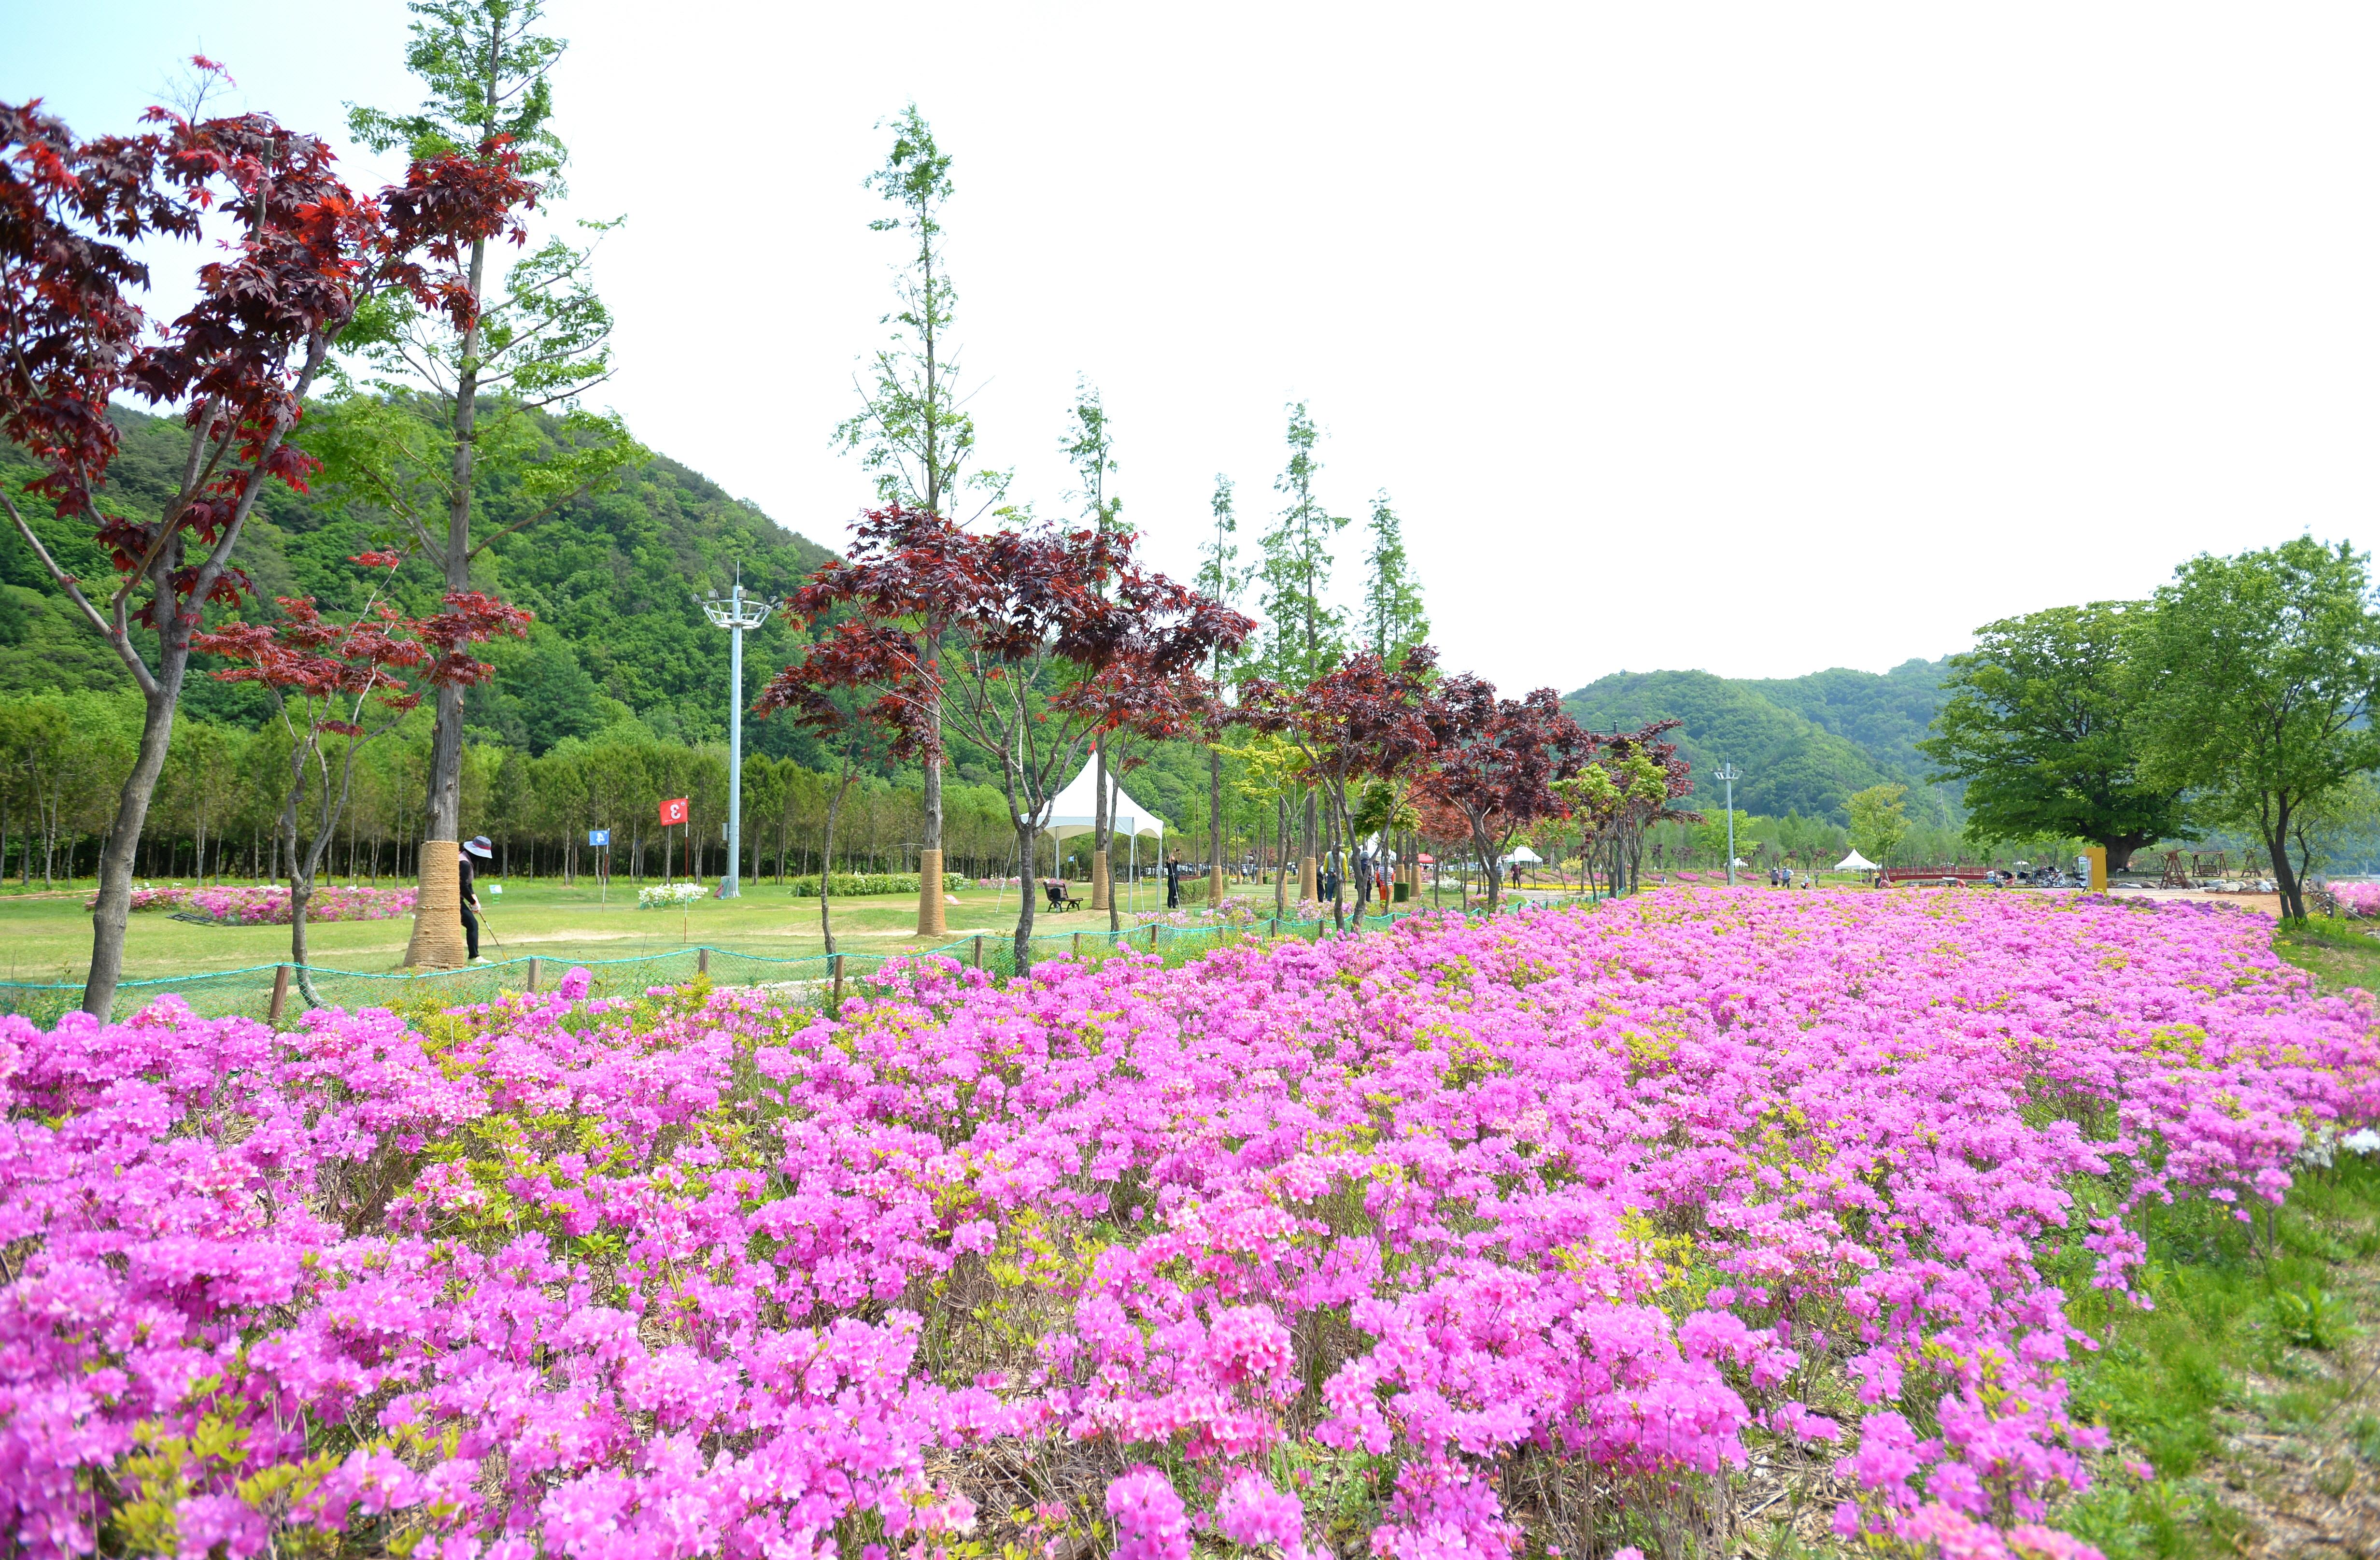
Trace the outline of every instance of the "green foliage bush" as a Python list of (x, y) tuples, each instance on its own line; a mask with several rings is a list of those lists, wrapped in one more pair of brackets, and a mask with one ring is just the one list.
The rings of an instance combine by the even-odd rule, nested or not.
[[(919, 893), (922, 884), (919, 873), (834, 873), (829, 878), (829, 896), (852, 896)], [(792, 878), (790, 887), (794, 897), (814, 897), (820, 893), (820, 878), (816, 873)], [(945, 892), (956, 892), (968, 886), (970, 880), (962, 873), (944, 873)]]

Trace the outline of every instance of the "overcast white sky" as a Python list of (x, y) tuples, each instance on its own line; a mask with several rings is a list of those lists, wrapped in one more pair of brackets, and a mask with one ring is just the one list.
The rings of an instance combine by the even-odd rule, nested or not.
[[(631, 219), (605, 249), (600, 283), (620, 319), (620, 376), (603, 392), (642, 438), (832, 546), (868, 490), (830, 439), (888, 303), (895, 240), (868, 232), (882, 118), (914, 97), (955, 160), (950, 248), (982, 453), (1049, 513), (1069, 485), (1056, 448), (1077, 372), (1101, 387), (1119, 436), (1119, 491), (1162, 567), (1190, 570), (1217, 471), (1239, 482), (1245, 544), (1276, 508), (1284, 403), (1303, 398), (1323, 426), (1323, 498), (1359, 518), (1382, 487), (1401, 509), (1447, 659), (1515, 689), (1665, 666), (1771, 676), (1945, 653), (1986, 619), (2073, 600), (2146, 593), (2186, 555), (2267, 544), (2301, 530), (2370, 545), (2374, 531), (2380, 8), (2364, 6), (1251, 6), (765, 5), (552, 0), (560, 129), (574, 150), (572, 212)], [(247, 104), (336, 135), (343, 100), (410, 107), (398, 0), (314, 6), (0, 0), (0, 97), (42, 95), (84, 135), (128, 126), (183, 55), (202, 47), (237, 75)], [(1349, 528), (1340, 579), (1352, 592), (1361, 537)]]

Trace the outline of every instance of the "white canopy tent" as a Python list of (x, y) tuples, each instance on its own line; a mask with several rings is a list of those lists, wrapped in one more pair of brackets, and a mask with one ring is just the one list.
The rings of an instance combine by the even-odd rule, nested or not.
[[(1088, 762), (1057, 795), (1040, 832), (1059, 842), (1095, 832), (1098, 794), (1097, 764)], [(1127, 839), (1129, 879), (1137, 889), (1137, 839), (1149, 836), (1162, 842), (1165, 822), (1130, 796), (1114, 775), (1109, 776), (1111, 833)]]
[[(1098, 791), (1096, 764), (1088, 763), (1055, 798), (1042, 831), (1061, 842), (1094, 831)], [(1111, 827), (1115, 834), (1134, 838), (1148, 836), (1163, 839), (1164, 822), (1136, 801), (1112, 774), (1110, 778), (1111, 800)]]
[(1877, 864), (1867, 859), (1854, 848), (1838, 864), (1835, 871), (1874, 871)]
[(1526, 845), (1519, 845), (1503, 859), (1508, 862), (1533, 864), (1540, 862), (1542, 859)]

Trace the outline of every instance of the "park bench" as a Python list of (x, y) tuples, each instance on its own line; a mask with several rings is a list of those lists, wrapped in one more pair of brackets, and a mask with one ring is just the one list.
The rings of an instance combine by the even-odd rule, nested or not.
[(1045, 881), (1044, 885), (1049, 900), (1049, 908), (1053, 911), (1080, 909), (1082, 902), (1079, 896), (1071, 891), (1070, 885), (1052, 881)]

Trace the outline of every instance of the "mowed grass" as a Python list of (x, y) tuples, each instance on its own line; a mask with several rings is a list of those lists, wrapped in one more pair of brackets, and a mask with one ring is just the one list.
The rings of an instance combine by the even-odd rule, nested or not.
[[(591, 884), (571, 888), (552, 880), (515, 879), (497, 896), (482, 884), (482, 955), (492, 959), (533, 954), (552, 959), (628, 958), (697, 945), (793, 959), (824, 953), (816, 897), (796, 899), (774, 883), (747, 884), (741, 899), (698, 901), (685, 911), (638, 909), (634, 884), (615, 879), (607, 899)], [(198, 925), (149, 910), (132, 916), (127, 940), (126, 976), (137, 979), (250, 968), (288, 958), (291, 929), (285, 925)], [(0, 895), (0, 981), (79, 982), (87, 973), (91, 934), (87, 885), (74, 892)], [(407, 918), (309, 925), (309, 957), (318, 967), (374, 974), (394, 969), (404, 957), (413, 923)], [(890, 953), (930, 945), (916, 937), (916, 895), (838, 898), (831, 902), (835, 933), (844, 953)], [(945, 908), (951, 937), (1012, 934), (1018, 913), (1018, 895), (969, 888)], [(1044, 904), (1036, 915), (1036, 934), (1104, 932), (1110, 920), (1104, 910), (1050, 914)], [(1137, 909), (1161, 910), (1165, 887), (1160, 882), (1140, 884)], [(1234, 895), (1255, 896), (1269, 910), (1270, 888), (1237, 884)], [(1203, 904), (1203, 884), (1184, 885), (1184, 906)], [(1125, 884), (1125, 923), (1130, 926), (1135, 900)]]

